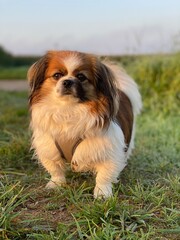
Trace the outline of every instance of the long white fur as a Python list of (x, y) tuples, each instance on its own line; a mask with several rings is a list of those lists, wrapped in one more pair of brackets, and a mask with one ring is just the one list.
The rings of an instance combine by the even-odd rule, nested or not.
[[(111, 121), (108, 130), (102, 130), (96, 127), (97, 120), (100, 117), (92, 115), (84, 104), (77, 103), (76, 99), (70, 96), (59, 96), (58, 85), (51, 93), (38, 103), (32, 106), (32, 113), (31, 128), (33, 129), (32, 146), (35, 150), (35, 153), (43, 166), (51, 174), (51, 179), (47, 186), (48, 188), (52, 188), (58, 185), (65, 183), (65, 168), (63, 160), (60, 158), (58, 150), (53, 142), (60, 137), (63, 139), (85, 138), (78, 146), (73, 156), (72, 163), (77, 163), (76, 171), (94, 171), (97, 173), (96, 178), (96, 185), (94, 191), (95, 198), (103, 195), (103, 196), (107, 197), (112, 195), (112, 183), (117, 181), (119, 174), (126, 165), (127, 159), (131, 152), (134, 145), (134, 128), (129, 148), (127, 153), (124, 152), (125, 144), (123, 132), (117, 124)], [(118, 68), (113, 66), (108, 65), (113, 71), (116, 77), (117, 83), (117, 87), (123, 91), (129, 98), (132, 104), (134, 116), (135, 116), (140, 112), (142, 104), (140, 95), (136, 84), (128, 75)]]

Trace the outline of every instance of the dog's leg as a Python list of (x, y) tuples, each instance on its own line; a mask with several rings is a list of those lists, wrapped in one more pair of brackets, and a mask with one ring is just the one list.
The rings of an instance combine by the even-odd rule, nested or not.
[(118, 162), (109, 160), (105, 161), (95, 164), (95, 167), (94, 167), (97, 174), (96, 177), (96, 185), (94, 191), (94, 198), (104, 197), (105, 198), (112, 196), (112, 183), (117, 183), (118, 181), (118, 177), (120, 173), (125, 166), (126, 165), (124, 161), (120, 162), (122, 163)]
[(49, 182), (47, 183), (46, 188), (50, 189), (54, 188), (58, 186), (60, 186), (66, 183), (65, 174), (65, 169), (63, 165), (59, 160), (49, 160), (45, 159), (41, 161), (41, 163), (49, 173), (51, 176), (51, 178)]
[(51, 175), (51, 179), (46, 186), (46, 188), (54, 188), (63, 184), (66, 182), (65, 177), (65, 165), (63, 161), (60, 156), (59, 152), (55, 144), (53, 139), (47, 134), (40, 134), (42, 132), (37, 132), (38, 134), (34, 134), (33, 143), (33, 145), (32, 145), (35, 150), (35, 155), (38, 157), (39, 161), (42, 165), (49, 173)]

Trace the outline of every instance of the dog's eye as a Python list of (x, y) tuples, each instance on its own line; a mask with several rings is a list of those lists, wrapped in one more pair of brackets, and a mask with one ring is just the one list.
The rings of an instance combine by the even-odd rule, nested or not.
[(64, 76), (64, 74), (60, 72), (55, 73), (52, 77), (56, 80), (60, 80), (59, 79)]
[(86, 80), (87, 78), (84, 74), (80, 73), (79, 74), (78, 73), (76, 77), (82, 82)]

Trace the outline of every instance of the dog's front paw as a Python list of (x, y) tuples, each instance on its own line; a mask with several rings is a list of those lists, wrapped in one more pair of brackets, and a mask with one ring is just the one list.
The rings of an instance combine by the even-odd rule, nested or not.
[(58, 179), (52, 179), (47, 183), (45, 188), (48, 189), (53, 189), (64, 185), (65, 183), (66, 185), (66, 180), (64, 179), (59, 180), (61, 179), (56, 180)]
[(76, 160), (72, 160), (71, 163), (71, 168), (73, 172), (79, 172), (80, 170), (79, 169), (79, 165), (77, 161)]
[(90, 170), (91, 170), (91, 165), (89, 164), (85, 164), (81, 162), (79, 162), (76, 160), (72, 159), (71, 164), (71, 168), (73, 172), (86, 172)]
[(111, 183), (109, 184), (96, 185), (94, 191), (94, 197), (95, 199), (100, 198), (106, 198), (104, 199), (111, 197), (112, 195), (112, 185)]

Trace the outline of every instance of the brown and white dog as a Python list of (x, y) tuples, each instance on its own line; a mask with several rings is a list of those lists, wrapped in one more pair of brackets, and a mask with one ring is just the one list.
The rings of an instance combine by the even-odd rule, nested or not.
[(44, 167), (50, 174), (51, 178), (46, 187), (53, 188), (66, 182), (65, 175), (65, 170), (66, 162), (71, 163), (72, 170), (77, 172), (92, 171), (96, 173), (96, 185), (94, 191), (94, 198), (101, 196), (106, 197), (112, 196), (112, 183), (116, 182), (119, 174), (127, 164), (127, 159), (131, 152), (134, 145), (134, 128), (135, 116), (140, 112), (142, 104), (141, 99), (136, 83), (121, 69), (116, 66), (100, 61), (95, 55), (72, 51), (50, 51), (38, 61), (32, 65), (28, 72), (28, 78), (30, 86), (30, 93), (29, 100), (31, 115), (31, 127), (33, 132), (32, 141), (32, 145), (39, 160)]

